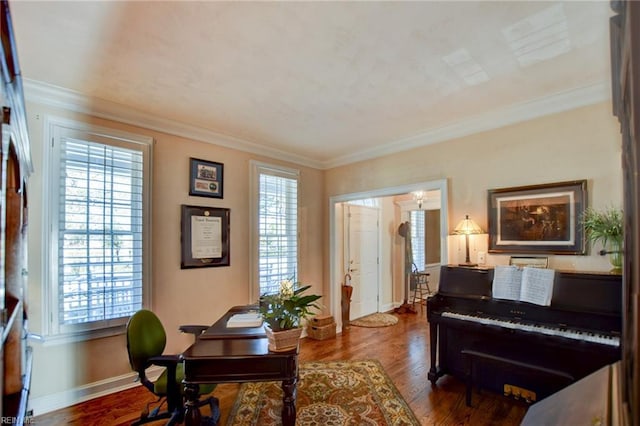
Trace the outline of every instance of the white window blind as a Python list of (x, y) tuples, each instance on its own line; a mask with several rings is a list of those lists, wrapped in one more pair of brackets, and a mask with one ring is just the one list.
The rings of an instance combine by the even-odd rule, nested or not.
[(51, 323), (48, 334), (66, 334), (81, 331), (97, 330), (125, 324), (128, 317), (145, 305), (148, 276), (148, 231), (150, 176), (150, 137), (147, 143), (123, 140), (122, 135), (112, 136), (53, 125), (52, 131), (51, 190), (49, 205), (52, 212), (50, 242), (50, 313)]
[(298, 219), (297, 215), (298, 209), (298, 179), (297, 174), (285, 173), (279, 170), (260, 166), (259, 170), (258, 209), (258, 277), (260, 294), (273, 293), (277, 292), (281, 281), (287, 279), (296, 279), (298, 258)]
[(423, 210), (411, 210), (411, 242), (413, 258), (413, 262), (420, 271), (424, 270), (426, 265), (425, 258), (425, 215)]

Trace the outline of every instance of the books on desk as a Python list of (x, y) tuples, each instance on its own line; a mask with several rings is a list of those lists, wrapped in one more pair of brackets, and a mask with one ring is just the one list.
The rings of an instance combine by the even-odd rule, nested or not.
[(521, 269), (515, 266), (495, 266), (492, 290), (492, 296), (495, 298), (527, 302), (543, 306), (549, 306), (551, 303), (555, 274), (555, 270), (529, 267), (525, 267)]
[(256, 312), (247, 312), (241, 313), (234, 314), (228, 319), (226, 324), (227, 328), (253, 327), (257, 327), (261, 326), (263, 321), (260, 313)]

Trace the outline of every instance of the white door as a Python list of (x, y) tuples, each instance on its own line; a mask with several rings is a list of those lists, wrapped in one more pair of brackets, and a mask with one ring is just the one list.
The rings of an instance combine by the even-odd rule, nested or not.
[(348, 205), (347, 224), (348, 228), (347, 241), (348, 270), (351, 276), (351, 283), (353, 290), (350, 314), (350, 319), (356, 319), (372, 313), (378, 312), (378, 295), (379, 291), (378, 280), (379, 269), (378, 265), (379, 241), (378, 218), (379, 214), (378, 209), (364, 206)]

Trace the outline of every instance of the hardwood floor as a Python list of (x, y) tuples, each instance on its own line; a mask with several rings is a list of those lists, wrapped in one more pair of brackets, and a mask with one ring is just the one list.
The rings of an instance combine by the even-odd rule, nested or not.
[[(429, 367), (428, 326), (424, 312), (416, 314), (400, 314), (398, 324), (390, 327), (378, 328), (352, 327), (335, 338), (321, 341), (306, 338), (301, 341), (300, 361), (352, 359), (377, 359), (384, 366), (385, 370), (423, 425), (519, 425), (526, 411), (526, 405), (488, 392), (474, 392), (472, 409), (465, 405), (465, 387), (460, 381), (448, 376), (441, 378), (435, 388), (426, 380)], [(136, 388), (99, 398), (67, 408), (36, 417), (31, 421), (39, 426), (50, 425), (121, 425), (128, 424), (137, 418), (143, 406), (154, 400), (146, 389)], [(220, 399), (221, 415), (220, 425), (225, 425), (239, 388), (238, 384), (224, 384), (217, 387), (213, 394)]]

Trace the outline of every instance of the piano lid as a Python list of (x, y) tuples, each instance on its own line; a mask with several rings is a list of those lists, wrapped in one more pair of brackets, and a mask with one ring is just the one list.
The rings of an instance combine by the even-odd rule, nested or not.
[[(621, 275), (605, 273), (569, 271), (556, 271), (551, 307), (556, 309), (619, 315), (622, 311), (622, 282)], [(468, 298), (488, 299), (492, 298), (493, 268), (473, 268), (448, 265), (441, 267), (440, 280), (438, 293), (444, 296)]]

